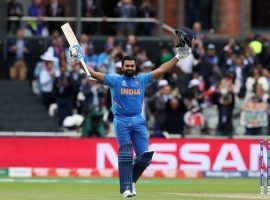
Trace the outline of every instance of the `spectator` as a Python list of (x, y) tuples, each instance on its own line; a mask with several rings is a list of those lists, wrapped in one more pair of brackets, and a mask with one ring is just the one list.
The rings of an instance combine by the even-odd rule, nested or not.
[(48, 43), (48, 48), (55, 45), (56, 41), (58, 38), (59, 36), (60, 38), (62, 34), (61, 34), (60, 30), (57, 30), (53, 32), (50, 36)]
[(205, 51), (203, 45), (206, 38), (205, 34), (203, 32), (202, 34), (201, 26), (202, 26), (200, 22), (196, 21), (198, 22), (194, 22), (193, 27), (194, 38), (192, 46), (193, 46), (193, 53), (196, 58), (201, 57), (205, 54)]
[(116, 46), (113, 51), (112, 54), (112, 62), (113, 66), (112, 68), (114, 69), (114, 73), (117, 73), (117, 63), (121, 62), (121, 61), (123, 57), (124, 53), (121, 48), (120, 46)]
[(61, 66), (65, 65), (67, 67), (67, 71), (71, 71), (71, 66), (69, 66), (69, 63), (67, 61), (67, 57), (65, 56), (67, 56), (65, 51), (61, 51), (58, 60), (59, 58), (59, 66)]
[(123, 48), (126, 53), (126, 55), (132, 56), (136, 55), (136, 54), (139, 50), (139, 46), (138, 48), (137, 43), (136, 36), (133, 34), (128, 34), (126, 43), (124, 47), (125, 48)]
[(241, 82), (237, 79), (236, 78), (235, 72), (233, 68), (232, 68), (230, 69), (226, 72), (224, 79), (223, 77), (220, 84), (220, 87), (227, 92), (228, 91), (232, 92), (235, 96), (238, 96), (239, 93), (241, 88)]
[(261, 135), (263, 132), (263, 128), (265, 128), (268, 126), (267, 105), (256, 93), (252, 93), (249, 97), (251, 98), (245, 100), (241, 107), (241, 114), (240, 119), (241, 125), (245, 126), (246, 131), (246, 135)]
[(262, 69), (262, 74), (267, 80), (269, 87), (270, 85), (270, 73), (269, 69), (265, 68), (266, 69)]
[(207, 47), (207, 50), (205, 54), (202, 58), (202, 60), (199, 66), (199, 72), (202, 76), (204, 80), (206, 85), (206, 89), (215, 84), (221, 79), (222, 75), (221, 68), (220, 70), (219, 63), (219, 58), (217, 54), (215, 45), (211, 43), (209, 43)]
[(226, 53), (229, 49), (230, 50), (234, 53), (239, 54), (240, 52), (240, 48), (238, 44), (236, 42), (234, 38), (230, 38), (228, 42), (224, 47), (223, 49)]
[(97, 67), (98, 71), (105, 73), (114, 73), (115, 71), (113, 60), (112, 51), (113, 53), (114, 46), (112, 44), (108, 43), (107, 42), (104, 46), (104, 51), (99, 54), (98, 56), (98, 60)]
[(254, 64), (259, 63), (259, 60), (257, 56), (254, 56), (253, 50), (252, 49), (249, 45), (249, 40), (247, 39), (245, 39), (243, 43), (243, 53), (242, 51), (243, 58), (243, 62), (245, 66), (247, 75), (251, 73), (252, 69)]
[(183, 121), (184, 116), (185, 111), (186, 113), (186, 108), (185, 106), (182, 98), (174, 97), (170, 99), (169, 99), (167, 103), (166, 104), (166, 112), (167, 116), (165, 122), (165, 131), (166, 131), (171, 134), (181, 134), (183, 138), (184, 136), (183, 130), (184, 124), (184, 119)]
[(158, 90), (153, 96), (149, 98), (148, 102), (148, 106), (155, 119), (154, 128), (153, 126), (155, 136), (162, 135), (162, 133), (165, 129), (165, 122), (167, 117), (166, 110), (166, 104), (168, 100), (172, 97), (171, 91), (171, 87), (169, 85), (167, 80), (163, 79), (158, 81)]
[(71, 116), (73, 111), (72, 94), (73, 90), (72, 92), (71, 78), (69, 74), (66, 69), (66, 66), (64, 65), (63, 64), (60, 68), (60, 75), (55, 78), (53, 83), (54, 93), (57, 105), (57, 112), (58, 124), (61, 128), (63, 125), (63, 121), (67, 116)]
[(268, 37), (266, 36), (264, 37), (262, 37), (262, 52), (259, 54), (258, 58), (263, 68), (269, 68), (270, 60), (270, 41)]
[(155, 66), (154, 63), (149, 60), (148, 60), (144, 62), (140, 65), (141, 73), (145, 73), (150, 72), (154, 69)]
[(105, 106), (105, 102), (104, 99), (106, 96), (106, 89), (100, 83), (95, 81), (95, 80), (88, 79), (85, 77), (84, 77), (81, 82), (80, 91), (80, 95), (84, 97), (80, 99), (82, 99), (83, 100), (82, 105), (82, 112), (85, 116), (93, 107), (98, 107), (102, 108)]
[(147, 54), (145, 50), (144, 49), (140, 49), (136, 54), (135, 57), (136, 55), (136, 59), (138, 63), (138, 69), (137, 69), (140, 73), (143, 69), (143, 64), (146, 62), (150, 61), (148, 57), (147, 58)]
[(228, 43), (228, 45), (227, 43), (223, 49), (222, 53), (220, 57), (220, 66), (222, 70), (223, 74), (224, 73), (230, 69), (232, 69), (233, 64), (236, 53), (240, 54), (239, 53), (237, 49), (237, 47), (235, 47), (235, 41), (234, 39), (230, 39)]
[[(49, 2), (46, 6), (46, 11), (45, 9), (46, 16), (51, 17), (65, 17), (65, 9), (64, 5), (58, 2), (58, 0), (50, 0), (50, 4)], [(60, 21), (54, 22), (56, 21), (47, 21), (48, 25), (49, 33), (51, 34), (55, 31), (59, 29), (59, 28), (62, 24), (62, 22)]]
[(92, 89), (93, 81), (89, 80), (85, 77), (84, 76), (81, 80), (81, 84), (79, 90), (80, 91), (78, 95), (78, 99), (79, 99), (81, 105), (81, 109), (80, 109), (82, 114), (85, 115), (88, 113), (93, 104), (93, 100), (94, 96)]
[(87, 65), (88, 65), (94, 69), (96, 70), (97, 68), (98, 59), (98, 55), (95, 52), (95, 48), (93, 44), (91, 42), (88, 46), (87, 53), (85, 54), (85, 58), (84, 58)]
[[(140, 65), (141, 71), (137, 74), (151, 72), (155, 68), (155, 64), (152, 61), (148, 60), (144, 62)], [(147, 98), (148, 98), (152, 96), (156, 93), (157, 89), (158, 89), (156, 83), (151, 83), (151, 85), (150, 83), (146, 89), (145, 87), (145, 96), (147, 102)]]
[(27, 27), (28, 32), (29, 30), (29, 35), (38, 36), (44, 36), (44, 37), (49, 35), (48, 30), (43, 20), (44, 12), (44, 8), (42, 5), (42, 1), (40, 0), (32, 0), (32, 2), (30, 6), (28, 8), (28, 15), (31, 17), (37, 17), (37, 20), (33, 20), (28, 22)]
[(217, 133), (218, 135), (232, 137), (233, 133), (234, 133), (233, 120), (233, 112), (235, 104), (235, 96), (232, 90), (226, 91), (225, 92), (221, 85), (220, 85), (214, 93), (213, 98), (213, 103), (217, 105), (218, 111), (218, 120)]
[[(146, 19), (155, 17), (156, 13), (155, 9), (154, 8), (151, 4), (150, 0), (143, 0), (143, 1), (138, 11), (138, 17), (146, 18)], [(143, 22), (145, 23), (140, 23), (138, 29), (139, 34), (149, 36), (153, 34), (153, 23), (151, 22)]]
[(48, 47), (47, 51), (49, 52), (60, 61), (61, 54), (64, 53), (63, 55), (67, 54), (65, 52), (64, 41), (62, 36), (57, 36), (59, 37), (55, 37), (51, 46)]
[(192, 27), (194, 34), (194, 40), (199, 41), (203, 43), (206, 38), (206, 36), (203, 32), (202, 34), (202, 27), (201, 22), (197, 21), (193, 23), (193, 27)]
[[(122, 65), (121, 61), (117, 61), (115, 64), (116, 69), (116, 73), (120, 75), (122, 74), (122, 70), (121, 67)], [(109, 92), (109, 94), (110, 94), (110, 93)]]
[(82, 34), (79, 39), (80, 46), (82, 50), (83, 53), (86, 54), (87, 54), (87, 52), (89, 48), (89, 46), (92, 44), (89, 42), (89, 38), (88, 35), (84, 34)]
[(95, 52), (95, 49), (93, 43), (89, 41), (89, 39), (88, 35), (84, 34), (83, 33), (80, 37), (79, 42), (83, 52), (85, 56), (84, 59), (86, 63), (87, 64), (93, 68), (95, 69), (97, 68), (98, 56)]
[[(132, 18), (137, 16), (137, 10), (132, 1), (133, 0), (119, 0), (114, 12), (115, 12), (116, 17), (123, 18)], [(127, 35), (125, 34), (135, 33), (136, 26), (134, 22), (118, 22), (117, 27), (117, 35)]]
[(189, 109), (187, 111), (184, 115), (184, 120), (185, 124), (184, 129), (184, 135), (198, 135), (202, 134), (203, 129), (205, 125), (205, 121), (203, 113), (201, 108), (196, 106), (194, 107), (192, 107)]
[(73, 108), (75, 108), (77, 112), (77, 113), (81, 113), (80, 109), (79, 111), (79, 106), (77, 104), (77, 98), (80, 88), (81, 84), (82, 76), (80, 73), (80, 66), (79, 64), (75, 62), (76, 63), (72, 63), (72, 68), (70, 72), (71, 85), (72, 91), (72, 96)]
[[(189, 89), (187, 94), (186, 95), (187, 97), (192, 99), (197, 103), (193, 104), (191, 101), (186, 105), (188, 109), (190, 109), (196, 107), (200, 107), (201, 104), (204, 103), (204, 94), (202, 90), (203, 86), (204, 88), (203, 81), (200, 79), (195, 78), (195, 79), (190, 80), (188, 86)], [(188, 105), (190, 103), (192, 104)]]
[(201, 81), (197, 79), (193, 79), (189, 81), (187, 93), (182, 96), (184, 96), (183, 98), (185, 106), (187, 110), (187, 111), (184, 116), (184, 120), (185, 124), (184, 129), (184, 134), (200, 134), (202, 133), (202, 129), (204, 125), (204, 118), (202, 114), (202, 111), (201, 106), (204, 102), (204, 95), (203, 91), (200, 90), (200, 87)]
[(262, 94), (262, 101), (265, 102), (268, 100), (269, 96), (268, 94), (269, 86), (267, 78), (263, 76), (261, 68), (258, 66), (254, 68), (252, 72), (252, 76), (248, 77), (246, 81), (246, 93), (245, 100), (250, 99), (250, 97), (255, 93), (256, 95), (260, 95), (256, 93), (256, 88), (257, 86), (261, 88)]
[[(12, 16), (18, 17), (22, 17), (23, 15), (23, 9), (22, 4), (18, 2), (15, 0), (11, 0), (8, 2), (7, 9), (7, 16), (10, 17), (14, 17)], [(17, 30), (21, 28), (21, 24), (20, 20), (16, 21), (9, 21), (8, 19), (7, 23), (8, 33), (12, 35), (16, 34)]]
[(43, 102), (47, 109), (48, 109), (51, 104), (54, 103), (55, 103), (55, 96), (53, 90), (53, 84), (56, 76), (59, 72), (60, 71), (56, 71), (54, 67), (55, 58), (53, 55), (48, 52), (47, 52), (42, 55), (41, 56), (42, 62), (40, 63), (41, 69), (38, 79), (39, 79), (39, 81), (41, 92)]
[[(99, 1), (97, 0), (83, 0), (82, 3), (82, 16), (85, 17), (98, 17), (101, 15), (99, 5)], [(98, 29), (98, 26), (96, 22), (82, 22), (82, 31), (83, 33), (88, 35), (92, 35), (96, 33)]]
[(115, 44), (115, 38), (112, 36), (108, 36), (106, 39), (106, 44), (109, 44), (113, 46), (114, 48)]
[(247, 78), (248, 72), (248, 66), (244, 63), (246, 63), (244, 59), (243, 55), (236, 55), (233, 59), (233, 63), (229, 70), (230, 71), (234, 71), (235, 75), (235, 79), (240, 83), (240, 90), (238, 95), (241, 99), (242, 98), (245, 96), (246, 90), (246, 86), (245, 88), (246, 83), (245, 83)]
[(16, 33), (16, 39), (15, 39), (10, 42), (12, 43), (8, 45), (9, 60), (10, 66), (10, 78), (13, 80), (25, 80), (27, 76), (28, 67), (27, 66), (27, 60), (30, 52), (29, 48), (29, 44), (25, 41), (24, 37), (24, 33), (22, 29), (18, 29)]

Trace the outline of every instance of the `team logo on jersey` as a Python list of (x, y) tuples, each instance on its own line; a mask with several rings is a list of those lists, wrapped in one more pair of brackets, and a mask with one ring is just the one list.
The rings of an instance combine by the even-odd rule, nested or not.
[(122, 86), (127, 87), (127, 82), (124, 80), (121, 82)]
[(134, 84), (139, 85), (139, 82), (137, 81), (134, 82), (136, 83)]

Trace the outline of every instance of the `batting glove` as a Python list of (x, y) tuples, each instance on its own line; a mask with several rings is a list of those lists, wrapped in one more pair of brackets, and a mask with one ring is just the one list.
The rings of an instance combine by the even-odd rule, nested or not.
[(80, 51), (79, 47), (75, 46), (71, 47), (69, 47), (69, 54), (72, 59), (78, 62), (80, 62), (78, 61), (82, 58), (81, 49)]
[(192, 51), (190, 47), (189, 47), (186, 43), (184, 47), (176, 47), (176, 53), (175, 58), (179, 59), (177, 60), (183, 59), (187, 57), (191, 54)]

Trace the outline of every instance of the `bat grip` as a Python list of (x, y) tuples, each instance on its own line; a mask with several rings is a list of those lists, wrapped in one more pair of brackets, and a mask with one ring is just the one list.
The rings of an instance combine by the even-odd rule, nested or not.
[(91, 75), (83, 59), (84, 58), (80, 59), (81, 64), (87, 76), (87, 77), (91, 77)]

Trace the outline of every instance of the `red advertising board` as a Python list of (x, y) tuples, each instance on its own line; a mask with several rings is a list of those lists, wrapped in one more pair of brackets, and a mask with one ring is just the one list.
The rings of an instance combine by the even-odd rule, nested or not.
[[(110, 168), (117, 169), (117, 145), (115, 139), (99, 139), (65, 138), (10, 138), (0, 138), (0, 168), (13, 167), (29, 167), (42, 168), (46, 167), (55, 168), (88, 168), (99, 169)], [(249, 171), (255, 171), (259, 169), (259, 140), (247, 139), (156, 139), (150, 139), (150, 149), (155, 151), (153, 159), (150, 169), (164, 170), (211, 170), (226, 171), (226, 170)], [(266, 148), (264, 150), (266, 155)]]

